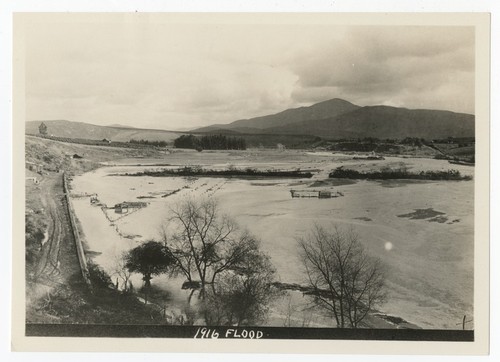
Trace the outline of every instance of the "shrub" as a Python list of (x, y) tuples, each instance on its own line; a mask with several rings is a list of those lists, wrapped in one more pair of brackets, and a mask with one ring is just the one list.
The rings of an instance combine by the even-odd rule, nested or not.
[(109, 288), (113, 288), (113, 284), (110, 277), (102, 268), (92, 262), (88, 263), (89, 278), (93, 287), (98, 289)]

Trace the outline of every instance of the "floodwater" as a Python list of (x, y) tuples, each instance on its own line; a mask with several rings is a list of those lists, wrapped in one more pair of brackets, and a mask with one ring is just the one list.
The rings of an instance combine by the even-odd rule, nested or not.
[[(403, 165), (414, 171), (458, 169), (461, 173), (473, 175), (473, 167), (451, 165), (443, 160), (390, 158), (382, 161), (352, 160), (352, 156), (340, 155), (290, 152), (287, 156), (280, 155), (279, 160), (255, 156), (251, 159), (240, 154), (230, 160), (235, 167), (322, 169), (311, 179), (245, 179), (117, 176), (112, 174), (160, 168), (156, 166), (127, 166), (125, 161), (119, 166), (109, 166), (75, 177), (72, 183), (73, 193), (97, 193), (101, 203), (111, 206), (124, 201), (142, 201), (148, 203), (147, 207), (121, 214), (90, 205), (89, 198), (73, 198), (73, 204), (84, 233), (87, 249), (97, 253), (93, 260), (111, 274), (116, 265), (116, 259), (124, 252), (144, 241), (159, 238), (162, 225), (167, 225), (171, 208), (187, 197), (217, 198), (222, 210), (236, 219), (240, 226), (248, 229), (261, 240), (261, 248), (270, 255), (280, 282), (305, 284), (305, 274), (298, 257), (297, 239), (307, 233), (314, 224), (353, 229), (369, 253), (383, 260), (387, 267), (388, 302), (380, 309), (385, 313), (398, 316), (423, 328), (457, 329), (464, 315), (473, 316), (474, 181), (390, 182), (363, 181), (337, 186), (307, 187), (313, 182), (326, 179), (331, 170), (339, 166), (360, 169), (368, 169), (385, 165), (396, 167)], [(173, 304), (179, 306), (186, 302), (188, 293), (180, 289), (183, 279), (162, 277), (153, 278), (152, 283), (170, 292)], [(290, 189), (299, 190), (324, 190), (339, 191), (345, 196), (329, 199), (305, 198), (291, 198)], [(420, 209), (429, 209), (442, 213), (438, 219), (431, 217), (415, 218), (404, 216)], [(276, 308), (269, 324), (282, 326), (280, 307)], [(305, 301), (295, 294), (285, 303), (292, 303), (296, 307)], [(317, 317), (313, 325), (331, 325), (331, 322)], [(151, 163), (170, 163), (167, 154), (164, 160), (151, 160)], [(136, 275), (133, 280), (136, 287), (142, 282)], [(218, 167), (227, 166), (222, 162), (213, 162)], [(180, 190), (166, 198), (162, 196), (176, 190)], [(197, 164), (210, 165), (208, 159)]]

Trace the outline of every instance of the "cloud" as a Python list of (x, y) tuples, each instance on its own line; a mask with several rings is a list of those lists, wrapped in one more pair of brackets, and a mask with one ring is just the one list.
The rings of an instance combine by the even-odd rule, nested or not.
[(411, 108), (439, 108), (473, 113), (474, 106), (474, 33), (472, 28), (448, 27), (362, 27), (284, 24), (189, 24), (162, 22), (123, 22), (103, 17), (89, 24), (83, 21), (52, 23), (33, 22), (27, 31), (26, 60), (27, 119), (67, 119), (102, 124), (118, 123), (159, 128), (195, 127), (213, 123), (222, 123), (278, 112), (287, 108), (306, 105), (336, 97), (343, 98), (359, 105), (386, 104)]
[[(470, 90), (474, 88), (474, 33), (472, 28), (455, 28), (451, 27), (427, 28), (412, 27), (408, 28), (390, 27), (379, 28), (363, 27), (346, 33), (341, 40), (329, 43), (327, 47), (321, 44), (306, 53), (298, 54), (290, 67), (299, 78), (292, 95), (297, 102), (318, 101), (325, 95), (342, 98), (365, 105), (370, 104), (383, 104), (402, 105), (410, 108), (418, 106), (429, 108), (443, 107), (447, 109), (474, 113), (474, 93)], [(444, 88), (450, 93), (443, 93)]]

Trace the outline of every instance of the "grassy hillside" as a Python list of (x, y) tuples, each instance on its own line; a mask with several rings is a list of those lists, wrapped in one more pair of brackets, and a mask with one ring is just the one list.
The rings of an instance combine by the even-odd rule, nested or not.
[[(49, 170), (86, 171), (95, 168), (99, 162), (108, 161), (121, 158), (150, 157), (160, 157), (159, 151), (152, 148), (139, 148), (141, 149), (95, 146), (91, 146), (80, 144), (66, 143), (35, 137), (27, 136), (25, 139), (25, 156), (27, 161), (38, 163), (44, 165), (44, 169)], [(72, 159), (71, 156), (77, 154), (83, 158), (80, 159)]]
[[(47, 127), (47, 134), (58, 137), (77, 138), (83, 139), (98, 140), (106, 139), (114, 141), (128, 142), (131, 139), (146, 139), (150, 141), (161, 141), (172, 142), (183, 133), (161, 130), (144, 129), (125, 127), (101, 126), (80, 122), (74, 122), (63, 120), (49, 120), (44, 122)], [(26, 125), (25, 133), (35, 135), (39, 133), (38, 127), (43, 121), (28, 121)]]

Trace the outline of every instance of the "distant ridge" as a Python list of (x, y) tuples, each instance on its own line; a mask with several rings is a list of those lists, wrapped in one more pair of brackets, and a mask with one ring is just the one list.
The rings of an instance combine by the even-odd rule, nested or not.
[(230, 129), (245, 129), (250, 133), (259, 133), (259, 131), (267, 128), (284, 126), (313, 119), (322, 119), (332, 117), (352, 111), (360, 107), (341, 99), (337, 98), (318, 103), (308, 107), (304, 107), (289, 109), (283, 111), (275, 114), (248, 119), (238, 120), (226, 125), (219, 124), (212, 126), (200, 128), (192, 131), (195, 132), (202, 132), (211, 131), (210, 127)]
[(332, 138), (356, 138), (373, 137), (382, 139), (389, 138), (397, 138), (414, 137), (430, 139), (453, 137), (474, 137), (475, 117), (472, 115), (447, 111), (429, 110), (414, 110), (385, 106), (370, 106), (360, 108), (354, 111), (335, 117), (319, 120), (310, 120), (287, 126), (270, 128), (268, 132), (274, 134), (303, 134), (320, 136)]
[(236, 121), (228, 124), (216, 124), (185, 132), (136, 128), (115, 124), (108, 126), (102, 126), (81, 122), (58, 120), (30, 121), (26, 122), (26, 134), (38, 134), (41, 121), (47, 125), (49, 135), (60, 137), (118, 141), (127, 142), (132, 139), (171, 142), (182, 134), (194, 134), (215, 133), (238, 136), (247, 135), (257, 144), (261, 135), (277, 136), (282, 135), (317, 137), (333, 139), (374, 137), (378, 139), (415, 137), (429, 139), (452, 137), (475, 137), (475, 115), (440, 110), (412, 109), (384, 106), (369, 106), (361, 107), (337, 98), (305, 107), (290, 109), (271, 115)]
[(219, 124), (200, 128), (190, 132), (211, 133), (219, 132), (223, 129), (238, 131), (242, 134), (274, 134), (307, 135), (338, 139), (343, 138), (356, 138), (375, 137), (381, 139), (415, 137), (430, 139), (453, 137), (473, 137), (475, 133), (475, 116), (470, 114), (450, 112), (441, 110), (411, 109), (386, 106), (369, 106), (361, 107), (337, 98), (331, 100), (318, 103), (308, 107), (289, 109), (272, 115), (237, 121), (224, 125)]

